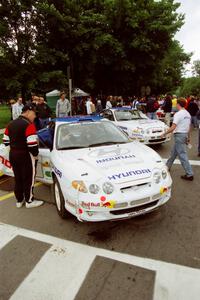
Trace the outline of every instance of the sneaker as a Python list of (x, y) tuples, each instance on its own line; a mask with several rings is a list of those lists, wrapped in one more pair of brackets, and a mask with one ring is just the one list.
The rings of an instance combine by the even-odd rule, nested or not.
[(16, 208), (21, 208), (23, 206), (24, 202), (24, 201), (20, 202), (16, 202)]
[(26, 208), (33, 208), (38, 207), (42, 205), (43, 205), (44, 201), (37, 200), (33, 200), (33, 201), (29, 203), (27, 201), (26, 204)]
[(193, 181), (194, 177), (193, 176), (183, 175), (182, 174), (181, 179), (182, 179), (190, 181)]

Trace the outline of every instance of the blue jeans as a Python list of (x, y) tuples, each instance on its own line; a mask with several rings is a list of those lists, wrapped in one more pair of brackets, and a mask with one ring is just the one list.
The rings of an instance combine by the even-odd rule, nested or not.
[(156, 112), (148, 112), (147, 115), (148, 118), (153, 119), (157, 119), (157, 117)]
[(198, 146), (198, 152), (200, 155), (200, 126), (199, 128), (199, 133)]
[(166, 164), (169, 169), (170, 169), (173, 163), (177, 156), (178, 156), (179, 159), (183, 168), (184, 168), (186, 175), (191, 176), (193, 176), (193, 172), (187, 156), (187, 147), (186, 143), (188, 135), (187, 133), (175, 133), (174, 136), (174, 145), (171, 152), (171, 155)]
[(198, 128), (198, 125), (197, 116), (191, 116), (191, 123), (192, 123), (194, 128)]

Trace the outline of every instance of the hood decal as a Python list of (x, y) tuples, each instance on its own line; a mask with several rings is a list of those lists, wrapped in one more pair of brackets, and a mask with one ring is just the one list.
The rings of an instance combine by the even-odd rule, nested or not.
[(126, 147), (126, 148), (115, 146), (113, 147), (106, 147), (97, 149), (90, 151), (89, 156), (94, 157), (108, 156), (111, 155), (117, 156), (126, 155), (130, 153), (130, 149)]
[(96, 163), (99, 164), (109, 162), (111, 161), (122, 160), (133, 158), (135, 158), (135, 155), (131, 154), (129, 155), (123, 155), (111, 157), (100, 159), (96, 160)]
[(137, 170), (133, 170), (121, 173), (110, 175), (112, 176), (108, 176), (109, 181), (110, 180), (113, 180), (122, 179), (126, 177), (136, 177), (140, 178), (149, 177), (151, 173), (151, 170), (149, 169), (139, 169)]

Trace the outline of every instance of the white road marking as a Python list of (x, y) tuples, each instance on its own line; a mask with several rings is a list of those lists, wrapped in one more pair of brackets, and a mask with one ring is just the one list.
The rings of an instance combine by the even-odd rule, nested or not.
[[(200, 166), (200, 160), (189, 160), (190, 164), (194, 166)], [(174, 164), (176, 164), (180, 165), (181, 164), (179, 160), (177, 159), (175, 159)], [(167, 162), (167, 159), (163, 158), (163, 161), (166, 162)]]
[(15, 300), (19, 299), (24, 300), (28, 299), (33, 300), (47, 299), (52, 300), (57, 299), (70, 300), (74, 299), (82, 284), (92, 263), (97, 255), (117, 260), (126, 263), (151, 270), (156, 271), (156, 276), (153, 300), (200, 300), (200, 270), (156, 260), (139, 257), (84, 245), (43, 234), (5, 224), (0, 223), (0, 234), (1, 238), (0, 243), (1, 248), (13, 238), (17, 235), (20, 235), (34, 239), (52, 244), (52, 246), (41, 259), (40, 261), (17, 289), (10, 299)]

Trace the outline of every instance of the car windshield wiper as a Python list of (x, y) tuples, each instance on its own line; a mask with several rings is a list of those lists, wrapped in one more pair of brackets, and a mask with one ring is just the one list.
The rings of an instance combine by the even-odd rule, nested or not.
[(88, 145), (88, 147), (92, 147), (104, 145), (108, 145), (119, 144), (123, 144), (129, 142), (127, 141), (121, 142), (109, 141), (105, 141), (107, 142), (96, 143)]
[(77, 149), (86, 148), (89, 146), (70, 146), (66, 147), (59, 148), (56, 150), (68, 150), (71, 149), (69, 150), (73, 149)]

